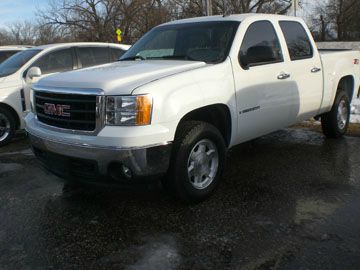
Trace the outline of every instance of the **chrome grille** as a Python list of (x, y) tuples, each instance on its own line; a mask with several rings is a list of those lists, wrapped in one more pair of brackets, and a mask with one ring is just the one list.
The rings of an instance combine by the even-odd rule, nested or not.
[[(41, 122), (50, 126), (71, 130), (88, 131), (93, 131), (96, 129), (97, 107), (97, 96), (95, 95), (72, 94), (66, 93), (58, 93), (35, 91), (34, 94), (34, 100), (37, 119)], [(65, 111), (70, 115), (59, 115), (49, 114), (44, 108), (50, 104), (55, 107), (59, 105), (62, 106), (68, 106), (69, 110)]]

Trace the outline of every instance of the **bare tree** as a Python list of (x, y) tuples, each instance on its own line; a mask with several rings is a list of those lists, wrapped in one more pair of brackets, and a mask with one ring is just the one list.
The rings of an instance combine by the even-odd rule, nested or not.
[(338, 40), (345, 41), (356, 40), (360, 38), (360, 22), (358, 19), (358, 15), (360, 11), (360, 1), (356, 0), (330, 0), (325, 2), (319, 3), (316, 9), (316, 14), (321, 14), (323, 15), (313, 19), (315, 25), (314, 30), (318, 32), (321, 39), (328, 39), (334, 38), (335, 35)]
[[(38, 21), (34, 22), (17, 22), (7, 26), (7, 30), (0, 30), (1, 44), (39, 44), (69, 41), (92, 41), (115, 42), (116, 38), (115, 32), (118, 27), (122, 30), (124, 43), (133, 43), (145, 33), (155, 26), (167, 21), (183, 18), (201, 16), (205, 15), (204, 0), (49, 0), (48, 7), (37, 12)], [(284, 14), (290, 9), (292, 0), (213, 0), (213, 14), (229, 14), (251, 12), (275, 13)]]

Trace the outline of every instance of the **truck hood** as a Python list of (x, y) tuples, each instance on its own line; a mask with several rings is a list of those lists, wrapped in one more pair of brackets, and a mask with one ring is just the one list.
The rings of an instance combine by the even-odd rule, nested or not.
[(123, 61), (85, 69), (57, 74), (41, 79), (37, 85), (41, 87), (56, 87), (84, 89), (101, 89), (108, 95), (116, 95), (131, 94), (132, 91), (138, 87), (150, 82), (172, 75), (182, 72), (198, 68), (207, 65), (203, 62), (183, 61), (153, 60), (147, 60), (145, 61)]

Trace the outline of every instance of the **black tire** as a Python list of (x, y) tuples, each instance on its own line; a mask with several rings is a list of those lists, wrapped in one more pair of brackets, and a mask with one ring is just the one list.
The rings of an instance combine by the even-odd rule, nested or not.
[(16, 122), (11, 112), (7, 109), (6, 108), (0, 107), (0, 147), (5, 145), (9, 143), (10, 141), (14, 136), (16, 129)]
[[(190, 121), (182, 123), (179, 127), (175, 138), (170, 166), (167, 176), (163, 180), (163, 185), (165, 189), (177, 197), (177, 198), (186, 203), (195, 203), (203, 201), (210, 196), (217, 186), (222, 174), (224, 168), (226, 156), (226, 147), (224, 139), (218, 130), (213, 126), (207, 123), (198, 121)], [(189, 177), (188, 172), (188, 168), (190, 160), (190, 154), (195, 152), (199, 144), (205, 142), (215, 149), (215, 156), (217, 152), (218, 158), (212, 158), (202, 163), (212, 168), (216, 168), (216, 165), (211, 164), (217, 164), (217, 170), (213, 169), (212, 172), (213, 177), (205, 177), (204, 183), (208, 178), (208, 184), (200, 188), (195, 187), (196, 184), (193, 176)], [(203, 148), (205, 158), (210, 152), (209, 148)], [(201, 177), (202, 181), (204, 179), (202, 175)]]
[[(331, 111), (321, 116), (321, 120), (322, 128), (324, 135), (328, 138), (339, 138), (343, 136), (346, 132), (348, 128), (350, 119), (350, 112), (351, 110), (350, 105), (350, 101), (347, 92), (340, 90), (337, 94)], [(339, 115), (338, 111), (340, 104), (344, 104), (347, 111), (347, 115), (345, 121), (347, 122), (344, 124), (340, 124), (338, 120), (338, 115)]]

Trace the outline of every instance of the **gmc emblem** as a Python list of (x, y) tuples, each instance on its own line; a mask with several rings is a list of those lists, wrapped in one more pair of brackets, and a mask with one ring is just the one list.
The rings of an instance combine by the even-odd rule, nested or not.
[(44, 103), (44, 113), (48, 115), (52, 115), (65, 117), (69, 117), (72, 115), (66, 110), (70, 110), (70, 106), (68, 105), (54, 104), (48, 103)]

